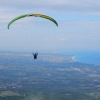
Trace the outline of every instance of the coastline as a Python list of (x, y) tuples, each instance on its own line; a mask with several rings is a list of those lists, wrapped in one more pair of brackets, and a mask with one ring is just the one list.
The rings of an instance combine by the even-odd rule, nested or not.
[(75, 56), (72, 56), (72, 59), (75, 63), (76, 61), (75, 60)]

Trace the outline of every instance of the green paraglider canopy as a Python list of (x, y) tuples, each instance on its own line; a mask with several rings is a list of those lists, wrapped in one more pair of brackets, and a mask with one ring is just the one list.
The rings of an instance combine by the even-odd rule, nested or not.
[(46, 15), (38, 14), (23, 14), (25, 15), (21, 15), (13, 19), (9, 22), (7, 27), (8, 27), (9, 30), (10, 25), (17, 20), (21, 19), (22, 18), (34, 16), (32, 17), (39, 17), (47, 19), (51, 21), (56, 24), (57, 27), (58, 25), (58, 23), (52, 18)]

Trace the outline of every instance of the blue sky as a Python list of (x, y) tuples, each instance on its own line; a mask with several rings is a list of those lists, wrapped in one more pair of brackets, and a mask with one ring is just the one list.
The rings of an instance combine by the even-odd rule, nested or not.
[[(55, 51), (53, 52), (62, 51), (66, 52), (69, 51), (100, 51), (100, 45), (99, 47), (100, 39), (100, 2), (99, 0), (95, 2), (94, 0), (5, 0), (7, 1), (4, 0), (0, 1), (0, 50), (13, 51), (45, 51)], [(7, 26), (8, 22), (17, 16), (24, 14), (28, 14), (29, 13), (37, 13), (44, 14), (50, 16), (55, 19), (58, 23), (59, 27), (56, 27), (56, 25), (49, 21), (45, 19), (40, 18), (36, 18), (30, 17), (32, 18), (25, 18), (15, 22), (12, 24), (9, 30), (8, 31)]]

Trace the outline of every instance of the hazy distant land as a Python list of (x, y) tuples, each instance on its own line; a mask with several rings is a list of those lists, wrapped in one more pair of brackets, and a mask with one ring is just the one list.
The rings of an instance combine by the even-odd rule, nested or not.
[(0, 52), (0, 100), (100, 100), (100, 66), (98, 65), (88, 64), (76, 62), (74, 59), (74, 55), (72, 56), (65, 56), (53, 54), (52, 55), (48, 54), (41, 54), (39, 55), (37, 60), (34, 60), (31, 53), (25, 53), (5, 52)]

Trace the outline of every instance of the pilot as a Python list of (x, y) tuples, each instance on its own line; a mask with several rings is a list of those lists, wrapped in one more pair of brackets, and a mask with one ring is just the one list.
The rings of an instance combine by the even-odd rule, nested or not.
[(32, 53), (34, 57), (34, 59), (38, 59), (37, 58), (38, 53)]

